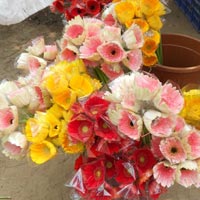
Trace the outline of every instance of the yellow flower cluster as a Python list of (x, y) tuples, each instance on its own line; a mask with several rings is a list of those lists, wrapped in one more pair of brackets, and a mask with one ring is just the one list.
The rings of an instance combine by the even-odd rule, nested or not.
[(165, 14), (165, 6), (159, 1), (161, 0), (124, 0), (118, 1), (116, 0), (112, 2), (117, 2), (115, 6), (115, 11), (118, 21), (127, 27), (126, 28), (130, 27), (133, 23), (137, 24), (142, 30), (144, 34), (144, 45), (142, 49), (143, 55), (143, 64), (146, 66), (151, 66), (156, 64), (158, 60), (157, 58), (156, 51), (160, 42), (160, 32), (159, 32), (163, 25), (162, 21), (161, 20), (161, 16)]
[(53, 105), (45, 112), (36, 112), (33, 118), (29, 118), (26, 123), (25, 129), (25, 133), (27, 140), (31, 143), (29, 148), (30, 152), (30, 157), (32, 161), (38, 164), (41, 164), (47, 161), (56, 155), (57, 147), (62, 147), (65, 152), (70, 153), (79, 153), (83, 151), (84, 147), (82, 143), (73, 143), (68, 136), (67, 131), (67, 124), (71, 118), (73, 114), (70, 108), (73, 103), (75, 103), (78, 98), (84, 97), (89, 95), (102, 87), (99, 81), (90, 77), (86, 72), (86, 68), (82, 60), (77, 60), (69, 63), (65, 61), (61, 62), (54, 66), (50, 67), (48, 72), (45, 76), (43, 84), (50, 94), (52, 99)]
[(192, 125), (199, 129), (200, 129), (200, 89), (193, 89), (186, 91), (183, 88), (184, 103), (184, 107), (181, 112), (180, 115), (185, 119), (187, 123)]

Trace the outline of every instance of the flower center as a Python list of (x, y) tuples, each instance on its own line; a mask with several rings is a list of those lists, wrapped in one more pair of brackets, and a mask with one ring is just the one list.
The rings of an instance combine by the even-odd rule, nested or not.
[(95, 171), (95, 177), (96, 179), (100, 179), (102, 174), (101, 172), (102, 171), (98, 169), (98, 170)]
[(82, 132), (85, 133), (87, 133), (89, 129), (88, 126), (83, 126), (82, 128)]
[(143, 157), (142, 155), (139, 159), (140, 163), (144, 163), (145, 161), (144, 155)]
[(172, 147), (171, 149), (171, 153), (175, 153), (174, 154), (178, 152), (176, 151), (178, 151), (176, 147)]
[(112, 163), (111, 162), (107, 162), (106, 164), (106, 168), (110, 169), (111, 167), (112, 169)]
[(103, 123), (102, 127), (105, 129), (109, 128), (107, 127), (109, 126), (105, 123)]
[(116, 53), (116, 50), (112, 50), (111, 53), (113, 55), (117, 54)]
[(133, 127), (134, 127), (135, 123), (132, 119), (130, 122), (130, 126)]

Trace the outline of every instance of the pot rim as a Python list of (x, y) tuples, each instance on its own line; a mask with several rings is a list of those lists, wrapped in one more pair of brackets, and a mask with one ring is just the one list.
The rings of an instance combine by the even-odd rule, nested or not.
[(188, 67), (181, 68), (179, 67), (167, 66), (159, 64), (155, 64), (157, 65), (152, 68), (156, 68), (156, 70), (170, 72), (179, 74), (186, 73), (191, 73), (196, 72), (198, 71), (199, 73), (200, 69), (200, 65)]

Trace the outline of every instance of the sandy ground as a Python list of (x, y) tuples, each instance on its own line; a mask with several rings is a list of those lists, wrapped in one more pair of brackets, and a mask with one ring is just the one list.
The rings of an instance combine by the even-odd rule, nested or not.
[[(0, 153), (0, 196), (6, 196), (13, 200), (69, 200), (69, 191), (64, 185), (67, 179), (70, 179), (73, 169), (73, 162), (74, 158), (68, 156), (61, 152), (56, 158), (41, 166), (34, 166), (29, 160), (25, 159), (21, 161), (15, 161), (7, 159)], [(0, 80), (5, 79), (14, 79), (21, 73), (14, 68), (14, 63), (16, 58), (24, 49), (29, 41), (34, 38), (41, 35), (45, 37), (46, 42), (50, 44), (60, 37), (62, 32), (63, 26), (61, 18), (52, 14), (51, 15), (47, 8), (21, 23), (10, 26), (0, 26)], [(169, 6), (173, 12), (166, 17), (166, 21), (162, 32), (173, 32), (187, 34), (200, 39), (200, 36), (171, 0)], [(161, 197), (161, 200), (199, 200), (200, 190), (194, 189), (185, 190), (185, 189), (179, 186), (173, 186), (166, 194)]]

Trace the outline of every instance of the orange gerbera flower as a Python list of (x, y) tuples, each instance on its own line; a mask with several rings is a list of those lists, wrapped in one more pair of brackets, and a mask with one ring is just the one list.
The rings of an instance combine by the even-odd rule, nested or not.
[(133, 19), (132, 22), (133, 23), (138, 25), (141, 29), (143, 33), (148, 31), (149, 29), (149, 25), (146, 20), (138, 18), (137, 19)]
[(158, 46), (157, 45), (156, 41), (150, 38), (146, 38), (144, 44), (142, 48), (142, 52), (147, 55), (150, 55), (155, 52)]
[(154, 53), (150, 55), (145, 55), (144, 53), (143, 58), (143, 62), (144, 66), (151, 66), (155, 65), (158, 61), (157, 55)]

